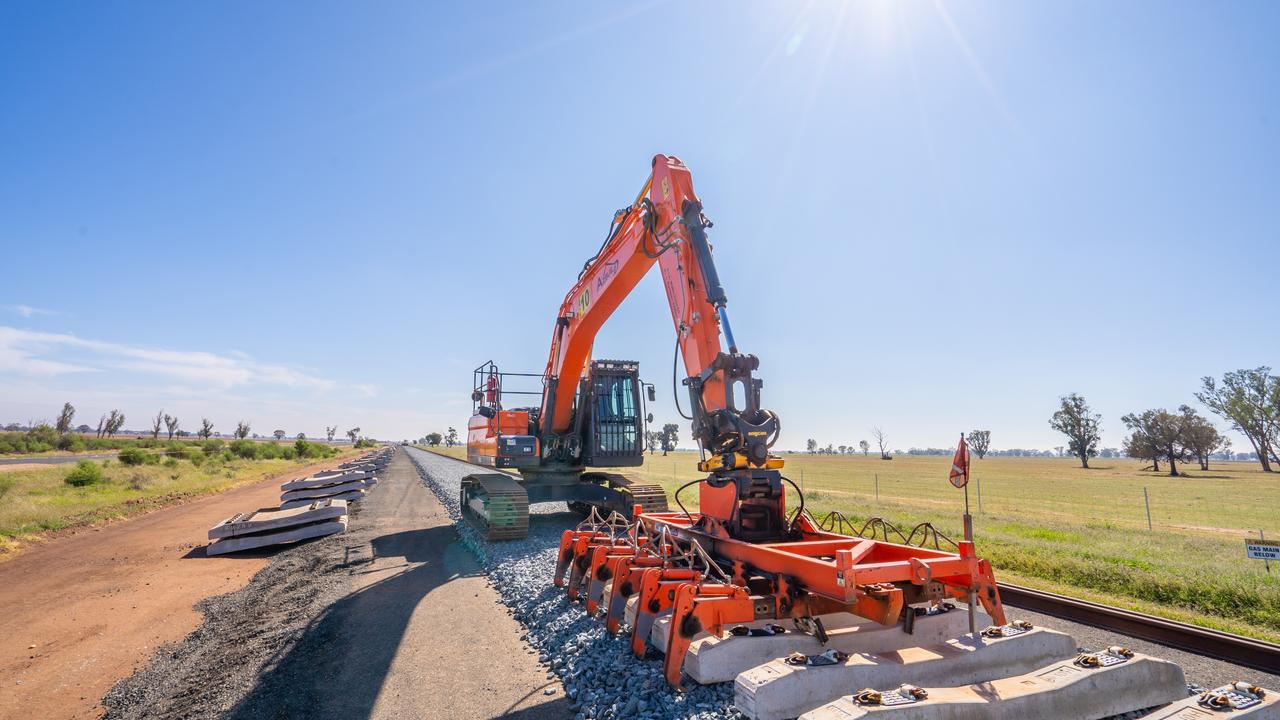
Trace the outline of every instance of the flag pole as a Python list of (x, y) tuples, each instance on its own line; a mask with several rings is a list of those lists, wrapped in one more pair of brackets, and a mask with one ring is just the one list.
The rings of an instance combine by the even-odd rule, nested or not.
[[(964, 537), (967, 542), (973, 544), (973, 537), (972, 518), (970, 512), (969, 494), (968, 487), (970, 462), (967, 448), (965, 448), (964, 485), (965, 509), (963, 520)], [(968, 620), (970, 634), (976, 634), (976, 598), (975, 593), (971, 587), (967, 594)], [(965, 447), (965, 434), (961, 433), (961, 446)]]

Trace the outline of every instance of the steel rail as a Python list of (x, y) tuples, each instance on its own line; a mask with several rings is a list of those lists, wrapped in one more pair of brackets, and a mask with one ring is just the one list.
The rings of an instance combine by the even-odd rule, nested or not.
[(1273, 674), (1280, 674), (1280, 645), (1221, 631), (1214, 630), (1109, 606), (1015, 585), (998, 583), (1002, 602), (1012, 606), (1111, 631)]

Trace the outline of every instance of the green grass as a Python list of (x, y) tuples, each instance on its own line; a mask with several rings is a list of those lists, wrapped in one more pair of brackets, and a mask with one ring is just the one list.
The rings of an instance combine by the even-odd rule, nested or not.
[[(1124, 459), (1095, 459), (1088, 471), (1069, 459), (991, 458), (975, 460), (970, 496), (979, 553), (993, 562), (998, 579), (1280, 642), (1280, 567), (1266, 575), (1262, 561), (1245, 559), (1242, 539), (1260, 529), (1280, 538), (1280, 474), (1263, 474), (1255, 464), (1240, 462), (1212, 463), (1210, 471), (1188, 470), (1187, 476), (1175, 478), (1141, 470), (1142, 462)], [(836, 509), (859, 521), (878, 516), (907, 527), (930, 521), (951, 538), (961, 537), (964, 493), (947, 483), (950, 457), (900, 456), (889, 462), (874, 457), (786, 454), (783, 473), (805, 489), (808, 509), (819, 515)], [(670, 494), (682, 484), (699, 477), (694, 453), (647, 454), (644, 466), (621, 471), (639, 480), (660, 483)], [(1154, 531), (1148, 531), (1142, 488), (1149, 490)], [(687, 508), (697, 507), (697, 486), (680, 495)], [(431, 449), (465, 460), (465, 447)], [(977, 483), (982, 487), (982, 512), (978, 510)]]
[[(63, 481), (75, 465), (55, 466), (0, 472), (0, 560), (18, 550), (24, 542), (43, 533), (125, 517), (197, 496), (220, 491), (285, 473), (292, 469), (319, 462), (315, 459), (289, 460), (282, 459), (252, 460), (214, 458), (205, 460), (197, 467), (187, 460), (129, 467), (110, 460), (104, 465), (104, 482), (74, 488)], [(352, 449), (342, 454), (355, 454)]]

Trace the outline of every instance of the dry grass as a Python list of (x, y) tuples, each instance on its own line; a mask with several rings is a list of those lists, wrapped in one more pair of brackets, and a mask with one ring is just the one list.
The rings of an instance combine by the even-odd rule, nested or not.
[[(107, 461), (104, 468), (105, 482), (83, 487), (70, 487), (63, 480), (75, 465), (47, 465), (0, 474), (0, 559), (18, 549), (22, 542), (42, 533), (121, 518), (194, 497), (262, 480), (318, 461), (314, 459), (288, 460), (225, 460), (216, 458), (203, 461), (199, 467), (186, 460), (150, 465), (126, 466), (114, 461)], [(355, 450), (346, 450), (344, 454), (355, 454)]]

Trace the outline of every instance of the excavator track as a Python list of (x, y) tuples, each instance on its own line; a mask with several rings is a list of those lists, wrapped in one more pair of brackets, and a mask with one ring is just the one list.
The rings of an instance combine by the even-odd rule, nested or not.
[(490, 541), (522, 539), (528, 535), (528, 496), (524, 487), (511, 476), (497, 473), (467, 475), (461, 482), (461, 514)]
[(615, 510), (627, 517), (631, 518), (633, 506), (639, 504), (643, 513), (667, 512), (669, 508), (666, 493), (660, 485), (637, 482), (623, 475), (615, 473), (590, 473), (586, 477), (597, 482), (601, 481), (610, 488), (621, 494), (617, 501), (601, 508), (604, 512)]

